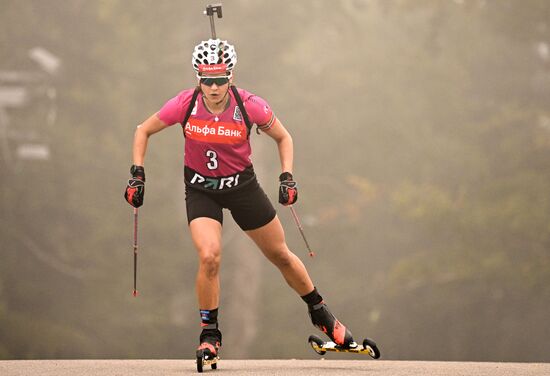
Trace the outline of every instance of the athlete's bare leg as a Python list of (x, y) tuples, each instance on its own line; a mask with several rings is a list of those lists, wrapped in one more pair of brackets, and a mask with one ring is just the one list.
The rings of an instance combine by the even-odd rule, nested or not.
[[(266, 257), (279, 268), (289, 285), (303, 298), (313, 292), (314, 287), (305, 267), (301, 260), (289, 250), (286, 244), (282, 227), (277, 215), (270, 223), (258, 229), (246, 232), (253, 239), (263, 252)], [(351, 346), (353, 342), (353, 337), (350, 331), (336, 319), (325, 304), (322, 304), (320, 308), (313, 308), (314, 303), (310, 304), (304, 299), (308, 305), (309, 313), (313, 324), (319, 328), (324, 327), (323, 331), (336, 343), (346, 348)], [(317, 292), (317, 297), (322, 300), (322, 298)]]
[(199, 308), (208, 310), (218, 308), (220, 287), (219, 282), (219, 272), (221, 257), (221, 241), (222, 227), (220, 223), (212, 218), (200, 217), (191, 221), (189, 225), (191, 235), (199, 256), (199, 267), (196, 280), (196, 291), (198, 299)]
[(302, 297), (314, 290), (314, 286), (302, 261), (294, 254), (289, 249), (286, 243), (283, 229), (277, 215), (273, 220), (267, 224), (255, 230), (246, 231), (247, 235), (255, 242), (265, 255), (274, 265), (278, 267), (288, 284)]

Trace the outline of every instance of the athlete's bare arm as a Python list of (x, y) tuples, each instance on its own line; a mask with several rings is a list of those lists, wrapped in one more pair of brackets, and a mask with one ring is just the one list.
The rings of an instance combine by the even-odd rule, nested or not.
[(133, 152), (133, 164), (139, 166), (143, 166), (146, 152), (148, 139), (151, 135), (156, 133), (168, 127), (164, 122), (160, 120), (157, 113), (155, 113), (141, 124), (137, 128), (134, 135)]
[(275, 117), (272, 127), (264, 131), (268, 135), (276, 141), (278, 147), (281, 164), (281, 172), (288, 172), (292, 173), (293, 167), (293, 143), (291, 135), (289, 133), (279, 120)]

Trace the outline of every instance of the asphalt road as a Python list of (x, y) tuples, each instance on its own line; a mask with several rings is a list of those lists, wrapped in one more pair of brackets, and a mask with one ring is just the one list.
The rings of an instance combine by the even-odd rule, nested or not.
[[(361, 360), (244, 360), (227, 360), (221, 359), (217, 370), (212, 370), (208, 367), (203, 374), (220, 375), (332, 375), (416, 376), (418, 375), (441, 376), (550, 376), (550, 363), (495, 363), (461, 362), (387, 361)], [(90, 375), (99, 376), (193, 375), (197, 374), (195, 362), (191, 360), (10, 360), (0, 362), (0, 375), (5, 376), (86, 376)]]

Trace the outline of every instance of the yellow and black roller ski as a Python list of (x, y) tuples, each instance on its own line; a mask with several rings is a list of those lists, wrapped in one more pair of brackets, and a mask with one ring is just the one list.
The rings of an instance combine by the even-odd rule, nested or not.
[(380, 352), (375, 342), (369, 338), (365, 338), (362, 345), (360, 345), (354, 342), (349, 348), (342, 347), (331, 341), (324, 341), (319, 337), (315, 335), (311, 335), (308, 340), (309, 344), (310, 344), (314, 351), (320, 355), (325, 355), (327, 351), (338, 352), (345, 352), (361, 354), (366, 354), (370, 356), (375, 359), (380, 358)]

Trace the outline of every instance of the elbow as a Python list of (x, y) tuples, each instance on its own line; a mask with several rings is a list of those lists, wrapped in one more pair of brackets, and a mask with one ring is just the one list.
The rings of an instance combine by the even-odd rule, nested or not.
[(285, 141), (288, 145), (292, 146), (293, 145), (293, 141), (292, 137), (288, 132), (286, 138), (285, 136)]
[(143, 122), (142, 124), (139, 124), (136, 128), (134, 135), (136, 138), (141, 137), (143, 137), (148, 138), (149, 136), (149, 134), (148, 134), (143, 126)]
[(287, 132), (285, 132), (285, 134), (277, 140), (277, 143), (280, 144), (284, 144), (293, 145), (293, 140), (291, 135)]

